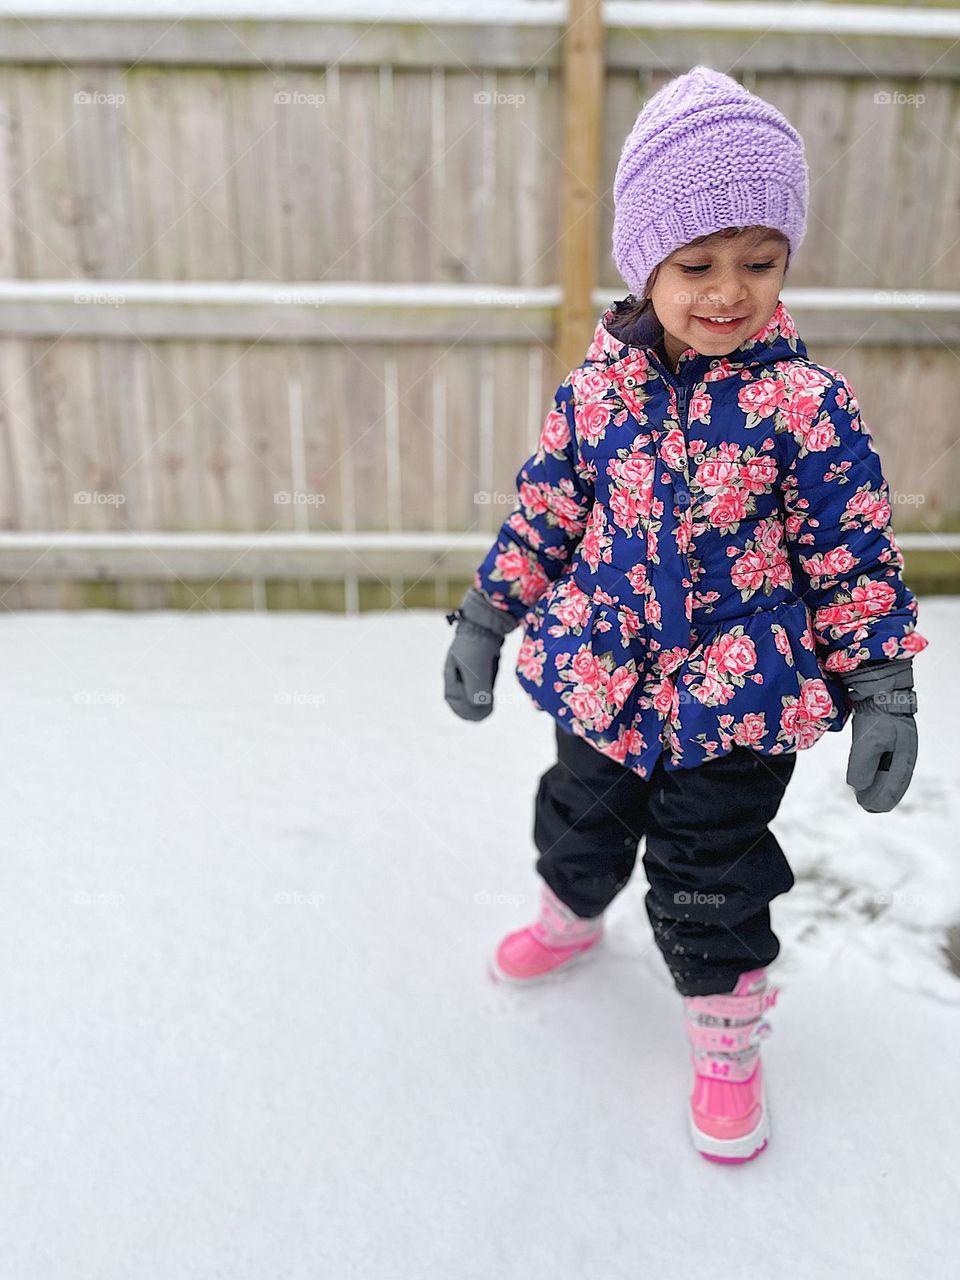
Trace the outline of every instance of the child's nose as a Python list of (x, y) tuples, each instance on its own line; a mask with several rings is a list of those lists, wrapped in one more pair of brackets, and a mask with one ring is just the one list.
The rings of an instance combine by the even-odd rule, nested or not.
[(736, 267), (732, 267), (725, 271), (719, 268), (710, 282), (706, 292), (707, 299), (713, 304), (723, 308), (732, 307), (744, 298), (745, 294), (742, 281), (738, 275)]

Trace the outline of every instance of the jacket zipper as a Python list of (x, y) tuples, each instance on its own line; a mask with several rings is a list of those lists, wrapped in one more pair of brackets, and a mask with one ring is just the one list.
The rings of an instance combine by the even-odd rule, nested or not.
[(656, 357), (656, 361), (667, 381), (674, 390), (678, 405), (681, 421), (681, 429), (686, 433), (688, 404), (690, 388), (687, 384), (674, 377)]
[[(680, 420), (680, 427), (684, 437), (684, 443), (686, 447), (687, 421), (690, 387), (684, 383), (667, 374), (668, 379), (675, 392)], [(686, 507), (691, 506), (692, 499), (688, 486), (684, 477), (673, 475), (671, 478), (681, 506)]]
[(687, 411), (689, 392), (689, 387), (685, 385), (679, 385), (678, 390), (678, 404), (681, 420), (681, 428), (686, 435), (687, 419)]

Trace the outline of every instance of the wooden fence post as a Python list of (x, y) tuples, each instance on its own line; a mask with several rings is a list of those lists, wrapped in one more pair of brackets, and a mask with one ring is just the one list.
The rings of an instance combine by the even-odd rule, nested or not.
[(563, 39), (563, 99), (564, 163), (560, 242), (560, 277), (562, 295), (555, 352), (560, 368), (557, 381), (583, 360), (595, 327), (595, 310), (591, 297), (597, 278), (597, 233), (604, 82), (604, 29), (601, 0), (569, 0), (568, 20)]

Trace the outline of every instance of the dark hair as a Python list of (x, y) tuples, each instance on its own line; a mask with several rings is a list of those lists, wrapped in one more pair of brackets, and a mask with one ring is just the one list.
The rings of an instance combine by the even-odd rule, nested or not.
[[(639, 298), (632, 294), (625, 300), (616, 305), (617, 320), (629, 325), (645, 313), (651, 304), (651, 295), (661, 264), (658, 264), (651, 273), (646, 282), (643, 293)], [(687, 243), (684, 248), (702, 245), (717, 240), (731, 240), (746, 232), (763, 230), (788, 245), (787, 261), (785, 272), (789, 269), (790, 252), (788, 239), (782, 232), (757, 224), (747, 226), (730, 226), (697, 238)]]

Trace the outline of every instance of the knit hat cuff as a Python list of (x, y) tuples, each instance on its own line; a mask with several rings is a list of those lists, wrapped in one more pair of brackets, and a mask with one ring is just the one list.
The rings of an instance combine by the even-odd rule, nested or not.
[(769, 226), (773, 230), (791, 227), (795, 245), (802, 239), (805, 229), (805, 201), (803, 192), (795, 192), (778, 182), (753, 180), (749, 182), (735, 181), (722, 188), (693, 193), (688, 205), (665, 209), (659, 217), (621, 242), (623, 256), (619, 270), (635, 296), (641, 296), (652, 271), (646, 273), (646, 263), (659, 264), (680, 245), (688, 244), (691, 240), (728, 227)]

